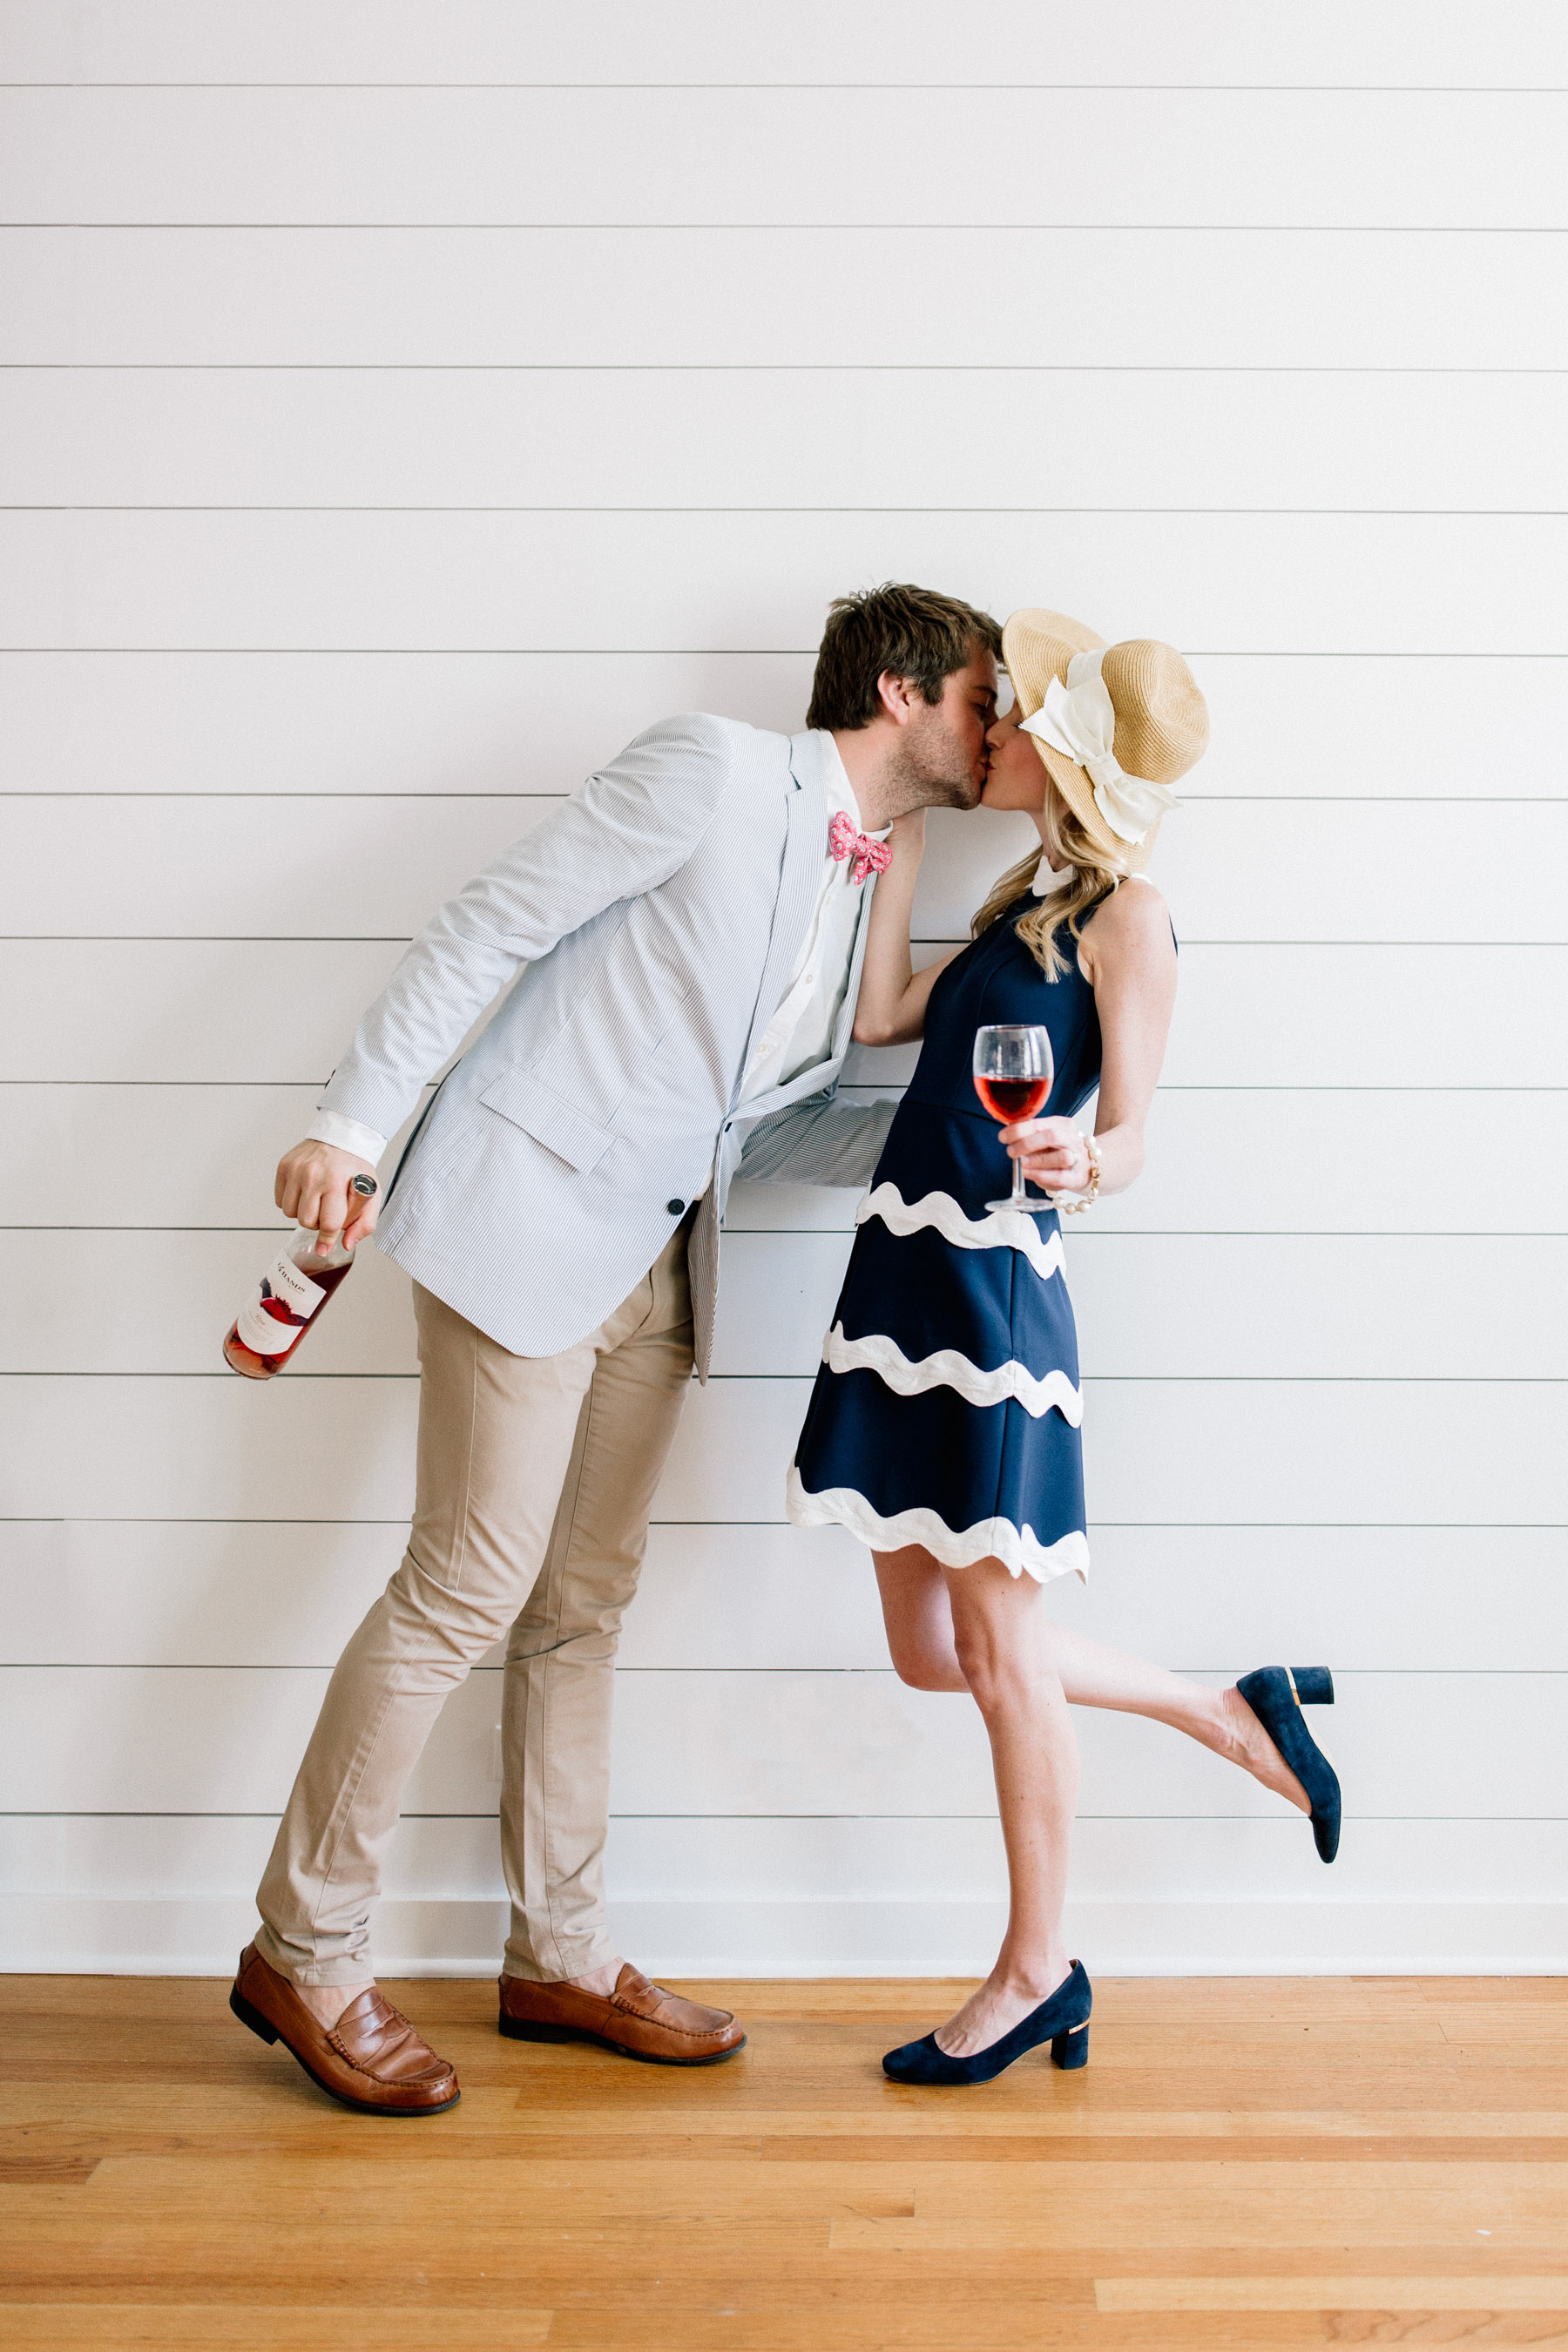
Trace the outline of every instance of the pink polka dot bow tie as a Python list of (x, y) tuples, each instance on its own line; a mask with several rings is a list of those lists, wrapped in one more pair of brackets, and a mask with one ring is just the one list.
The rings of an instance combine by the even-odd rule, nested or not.
[(870, 872), (884, 872), (890, 863), (891, 850), (889, 843), (876, 840), (858, 829), (847, 812), (840, 810), (833, 818), (829, 836), (829, 853), (836, 862), (853, 857), (850, 878), (853, 885), (862, 884)]

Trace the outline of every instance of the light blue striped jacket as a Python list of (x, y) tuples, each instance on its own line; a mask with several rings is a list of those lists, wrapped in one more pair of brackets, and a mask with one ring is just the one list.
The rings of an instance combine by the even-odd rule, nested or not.
[(391, 1135), (488, 1007), (492, 1015), (445, 1078), (402, 1159), (377, 1232), (378, 1244), (416, 1278), (515, 1353), (552, 1354), (597, 1328), (647, 1269), (712, 1166), (689, 1248), (699, 1372), (706, 1377), (716, 1307), (720, 1224), (733, 1174), (771, 1181), (858, 1184), (872, 1171), (893, 1106), (847, 1106), (833, 1099), (850, 1033), (867, 933), (863, 907), (847, 992), (828, 1059), (735, 1114), (748, 1060), (792, 976), (816, 901), (828, 828), (826, 736), (808, 732), (788, 738), (709, 715), (685, 714), (651, 728), (448, 902), (414, 942), (361, 1024), (319, 1105)]

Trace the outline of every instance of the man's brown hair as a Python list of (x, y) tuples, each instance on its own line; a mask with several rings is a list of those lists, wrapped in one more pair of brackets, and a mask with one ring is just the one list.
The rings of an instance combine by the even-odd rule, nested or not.
[(809, 729), (855, 730), (870, 724), (881, 708), (878, 690), (880, 676), (889, 672), (916, 684), (928, 706), (941, 701), (946, 677), (966, 666), (979, 649), (1000, 655), (1002, 631), (993, 616), (952, 597), (906, 583), (888, 583), (833, 601), (818, 655), (806, 724)]

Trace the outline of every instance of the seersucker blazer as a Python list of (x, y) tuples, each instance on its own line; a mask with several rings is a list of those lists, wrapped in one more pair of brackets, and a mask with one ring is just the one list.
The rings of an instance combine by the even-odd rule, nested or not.
[(866, 884), (848, 987), (828, 1059), (736, 1114), (745, 1067), (790, 979), (816, 903), (829, 825), (826, 735), (782, 736), (705, 714), (686, 714), (652, 727), (444, 906), (413, 943), (357, 1030), (319, 1104), (391, 1135), (487, 1008), (492, 1014), (443, 1079), (398, 1164), (376, 1235), (377, 1244), (421, 1283), (513, 1352), (538, 1357), (571, 1346), (602, 1323), (649, 1268), (712, 1169), (689, 1243), (698, 1374), (707, 1375), (717, 1299), (720, 1226), (732, 1176), (851, 1185), (869, 1177), (894, 1106), (845, 1106), (834, 1098), (852, 1026), (873, 882)]

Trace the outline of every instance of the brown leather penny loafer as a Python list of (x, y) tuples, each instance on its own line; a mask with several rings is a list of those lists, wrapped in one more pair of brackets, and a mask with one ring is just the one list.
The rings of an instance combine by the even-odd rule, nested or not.
[(622, 1967), (614, 1992), (609, 1997), (587, 1992), (566, 1982), (541, 1982), (503, 1975), (500, 1980), (500, 2032), (510, 2038), (549, 2042), (588, 2042), (645, 2062), (678, 2065), (710, 2065), (730, 2058), (745, 2044), (745, 2033), (731, 2012), (697, 2004), (667, 1991), (628, 1963)]
[(363, 2113), (395, 2116), (436, 2115), (456, 2105), (460, 2095), (454, 2069), (431, 2052), (414, 2027), (372, 1986), (352, 2001), (332, 2029), (324, 2028), (304, 2006), (287, 1979), (269, 1966), (252, 1945), (242, 1953), (229, 2003), (232, 2012), (268, 2044), (281, 2040), (316, 2085), (344, 2105)]

